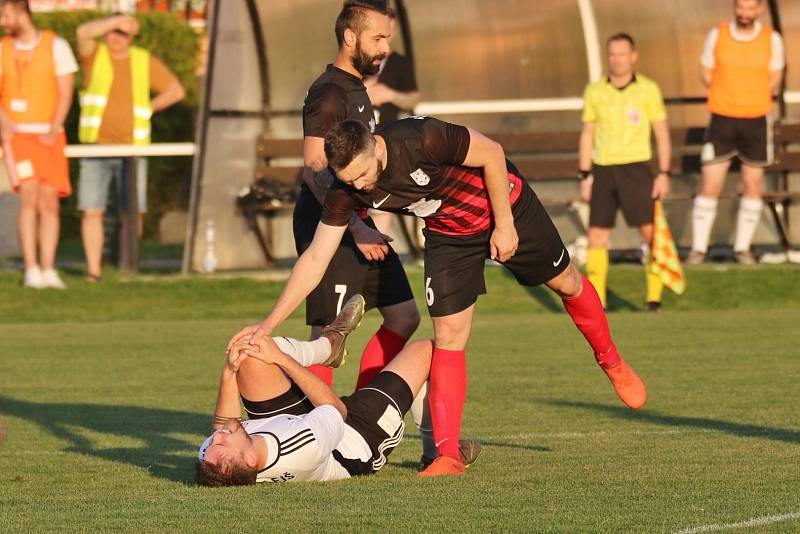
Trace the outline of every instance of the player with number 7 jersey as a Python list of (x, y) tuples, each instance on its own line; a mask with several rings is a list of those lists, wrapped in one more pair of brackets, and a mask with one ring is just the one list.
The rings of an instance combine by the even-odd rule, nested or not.
[(327, 193), (320, 223), (310, 246), (293, 269), (286, 287), (264, 323), (278, 326), (318, 281), (315, 273), (323, 271), (345, 229), (352, 209), (380, 202), (380, 210), (415, 214), (425, 219), (425, 264), (426, 298), (434, 329), (435, 345), (431, 364), (429, 399), (434, 436), (439, 457), (419, 475), (424, 477), (461, 474), (465, 472), (458, 448), (467, 379), (465, 353), (477, 297), (486, 292), (483, 274), (486, 259), (497, 260), (526, 288), (545, 284), (561, 297), (569, 315), (590, 344), (598, 364), (604, 370), (622, 401), (631, 408), (641, 408), (647, 399), (644, 383), (621, 357), (613, 341), (603, 307), (593, 286), (574, 266), (553, 223), (538, 198), (514, 166), (505, 157), (502, 146), (475, 130), (426, 117), (414, 117), (390, 124), (373, 135), (363, 124), (344, 120), (325, 136), (325, 150), (329, 165), (336, 174), (337, 182)]

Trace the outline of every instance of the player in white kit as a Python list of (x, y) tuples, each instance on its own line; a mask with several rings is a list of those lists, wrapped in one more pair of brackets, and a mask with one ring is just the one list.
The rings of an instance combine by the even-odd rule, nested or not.
[[(293, 350), (285, 352), (271, 339), (263, 339), (255, 346), (245, 340), (231, 349), (222, 374), (214, 421), (215, 431), (201, 446), (196, 467), (197, 483), (210, 486), (246, 485), (258, 482), (287, 482), (336, 480), (375, 473), (386, 463), (387, 456), (402, 439), (404, 428), (403, 417), (428, 377), (432, 348), (430, 340), (411, 342), (366, 386), (347, 397), (338, 398), (329, 386), (304, 367), (331, 359), (324, 354), (309, 358), (298, 357)], [(256, 420), (248, 409), (251, 419), (239, 422), (240, 398), (276, 399), (293, 388), (299, 389), (314, 407), (309, 413), (297, 415), (283, 411), (277, 415), (265, 414)]]

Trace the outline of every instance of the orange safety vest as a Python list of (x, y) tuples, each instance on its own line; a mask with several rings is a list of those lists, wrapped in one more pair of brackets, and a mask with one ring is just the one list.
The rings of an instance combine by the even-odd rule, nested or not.
[(769, 66), (772, 54), (772, 26), (763, 26), (762, 31), (753, 41), (743, 42), (734, 39), (728, 23), (720, 23), (719, 34), (714, 53), (715, 63), (709, 88), (708, 108), (712, 113), (729, 117), (744, 118), (753, 118), (765, 116), (771, 111), (772, 97), (769, 80)]
[(56, 36), (53, 32), (44, 30), (39, 43), (31, 52), (18, 51), (14, 46), (12, 37), (6, 35), (2, 40), (2, 82), (0, 86), (0, 102), (6, 114), (18, 125), (27, 124), (33, 125), (40, 124), (49, 126), (55, 114), (59, 96), (53, 51), (53, 43)]

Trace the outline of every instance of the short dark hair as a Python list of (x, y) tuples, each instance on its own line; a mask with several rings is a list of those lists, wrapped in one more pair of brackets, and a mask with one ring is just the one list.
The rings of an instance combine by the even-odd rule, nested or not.
[(345, 30), (349, 29), (358, 34), (365, 30), (366, 22), (366, 16), (369, 11), (388, 16), (389, 14), (389, 8), (385, 0), (347, 0), (344, 4), (336, 20), (335, 32), (338, 45), (341, 46), (344, 41)]
[(229, 463), (212, 464), (203, 460), (198, 460), (195, 464), (195, 481), (201, 485), (211, 487), (240, 486), (255, 485), (258, 472), (257, 468), (249, 468), (243, 465), (233, 464)]
[(367, 149), (374, 141), (370, 131), (361, 121), (347, 120), (338, 124), (327, 133), (324, 140), (324, 149), (330, 168), (337, 172), (348, 166), (356, 157)]
[(618, 41), (625, 41), (629, 43), (632, 49), (636, 50), (636, 45), (634, 39), (630, 34), (624, 32), (620, 32), (615, 34), (608, 38), (606, 45), (608, 46), (610, 43)]
[(2, 0), (2, 6), (8, 5), (12, 5), (18, 9), (26, 12), (29, 16), (33, 16), (32, 15), (30, 7), (28, 0)]

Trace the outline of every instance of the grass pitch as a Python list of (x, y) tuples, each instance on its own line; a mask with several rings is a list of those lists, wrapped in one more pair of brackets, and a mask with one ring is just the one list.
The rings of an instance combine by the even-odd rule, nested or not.
[[(22, 290), (17, 273), (0, 273), (0, 413), (6, 427), (6, 442), (0, 449), (0, 532), (87, 531), (249, 531), (672, 532), (711, 525), (723, 527), (758, 517), (757, 532), (800, 532), (800, 269), (788, 267), (690, 269), (688, 293), (682, 297), (667, 296), (662, 313), (640, 313), (645, 284), (640, 268), (616, 267), (611, 270), (610, 324), (621, 351), (648, 383), (649, 401), (645, 409), (633, 413), (622, 406), (557, 300), (544, 291), (525, 291), (497, 268), (487, 268), (488, 295), (480, 299), (468, 352), (469, 386), (463, 434), (480, 438), (486, 448), (465, 477), (422, 481), (415, 477), (420, 444), (410, 423), (406, 438), (377, 476), (332, 483), (261, 485), (255, 488), (211, 490), (191, 484), (193, 457), (209, 426), (225, 342), (238, 327), (261, 318), (280, 289), (280, 284), (245, 280), (187, 279), (123, 282), (111, 274), (98, 286), (67, 277), (68, 292)], [(355, 379), (358, 353), (379, 322), (372, 312), (352, 339), (350, 362), (336, 374), (336, 391), (348, 394)], [(294, 315), (279, 333), (303, 338), (307, 334), (301, 314)], [(412, 285), (422, 288), (420, 270), (410, 269)], [(431, 335), (430, 323), (426, 316), (418, 336)]]

